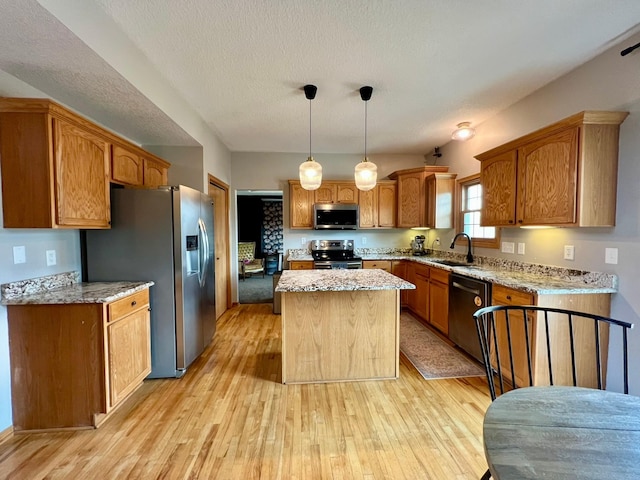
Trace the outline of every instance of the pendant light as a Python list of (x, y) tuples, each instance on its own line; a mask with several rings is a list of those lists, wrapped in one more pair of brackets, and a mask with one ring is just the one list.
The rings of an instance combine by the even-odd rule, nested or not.
[(471, 122), (462, 122), (457, 124), (457, 128), (452, 133), (451, 137), (453, 140), (464, 141), (468, 140), (476, 134), (475, 129), (471, 127)]
[(309, 101), (309, 158), (299, 166), (299, 175), (301, 187), (307, 190), (315, 190), (320, 187), (322, 178), (322, 166), (313, 159), (311, 152), (311, 101), (315, 98), (317, 91), (317, 86), (308, 84), (303, 87), (306, 97)]
[(364, 86), (360, 88), (360, 94), (361, 98), (365, 103), (364, 141), (364, 160), (355, 166), (355, 182), (358, 189), (364, 191), (372, 190), (376, 185), (377, 177), (377, 166), (368, 160), (367, 153), (367, 102), (371, 99), (373, 88), (370, 86)]

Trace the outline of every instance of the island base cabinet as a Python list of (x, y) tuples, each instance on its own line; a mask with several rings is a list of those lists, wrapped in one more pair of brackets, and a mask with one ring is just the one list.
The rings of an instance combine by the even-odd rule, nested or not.
[(377, 290), (373, 291), (288, 292), (282, 293), (282, 383), (314, 383), (398, 378), (399, 368), (399, 290)]

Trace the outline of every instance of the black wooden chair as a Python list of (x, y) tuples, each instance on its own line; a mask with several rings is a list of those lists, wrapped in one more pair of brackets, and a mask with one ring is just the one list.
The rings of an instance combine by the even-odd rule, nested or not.
[[(497, 397), (496, 382), (501, 395), (507, 389), (538, 385), (558, 385), (605, 389), (608, 360), (616, 361), (609, 370), (621, 368), (624, 394), (628, 394), (628, 332), (633, 324), (593, 314), (562, 309), (532, 306), (491, 306), (480, 309), (474, 313), (474, 317), (488, 384), (492, 401)], [(488, 470), (481, 480), (492, 478)], [(620, 353), (616, 360), (613, 354)], [(610, 343), (617, 348), (609, 348)], [(611, 350), (612, 358), (608, 358)]]

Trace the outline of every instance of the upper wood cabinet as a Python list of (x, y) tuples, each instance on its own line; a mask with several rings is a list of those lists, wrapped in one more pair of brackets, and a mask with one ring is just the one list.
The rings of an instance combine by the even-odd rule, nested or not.
[(394, 228), (396, 225), (397, 201), (397, 194), (396, 181), (386, 181), (382, 180), (377, 183), (376, 187), (368, 191), (359, 191), (359, 228)]
[(168, 170), (169, 164), (166, 162), (157, 158), (144, 157), (143, 162), (143, 179), (144, 177), (143, 185), (147, 187), (155, 187), (168, 184)]
[(476, 156), (481, 162), (481, 181), (483, 189), (482, 216), (483, 225), (502, 226), (542, 225), (579, 226), (615, 226), (619, 126), (629, 113), (625, 112), (607, 112), (585, 111), (542, 129)]
[(454, 228), (454, 204), (455, 182), (457, 174), (447, 173), (434, 173), (427, 175), (425, 184), (426, 214), (426, 219), (425, 226), (431, 228)]
[(314, 203), (358, 203), (358, 198), (359, 192), (354, 182), (350, 181), (324, 181), (319, 188), (314, 191)]
[(168, 163), (48, 99), (0, 98), (0, 166), (2, 170), (2, 189), (4, 228), (110, 228), (110, 181), (122, 184), (154, 186), (167, 183)]
[(309, 229), (313, 228), (313, 213), (314, 191), (307, 190), (303, 189), (298, 180), (289, 180), (289, 196), (290, 218), (290, 228)]
[(2, 191), (4, 228), (110, 228), (109, 176), (110, 168), (110, 141), (84, 119), (48, 100), (1, 98), (0, 103), (0, 163), (2, 170)]
[(427, 199), (426, 184), (426, 177), (435, 173), (444, 173), (448, 172), (448, 167), (442, 166), (425, 166), (411, 169), (396, 171), (389, 175), (389, 178), (397, 180), (397, 227), (406, 228), (427, 226), (427, 201), (432, 199)]
[(118, 145), (114, 145), (112, 149), (112, 156), (111, 181), (119, 184), (143, 186), (148, 187), (155, 187), (168, 184), (168, 169), (170, 165), (165, 161), (152, 156), (147, 152), (135, 150), (130, 147), (128, 148)]

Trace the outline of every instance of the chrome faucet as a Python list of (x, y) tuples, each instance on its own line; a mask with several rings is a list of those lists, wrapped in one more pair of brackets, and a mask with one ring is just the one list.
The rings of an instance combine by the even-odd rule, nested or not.
[(454, 237), (450, 246), (450, 249), (454, 249), (456, 240), (458, 237), (463, 236), (467, 238), (468, 245), (468, 249), (466, 257), (468, 263), (473, 263), (474, 259), (471, 250), (472, 241), (468, 234), (464, 233), (457, 233)]

